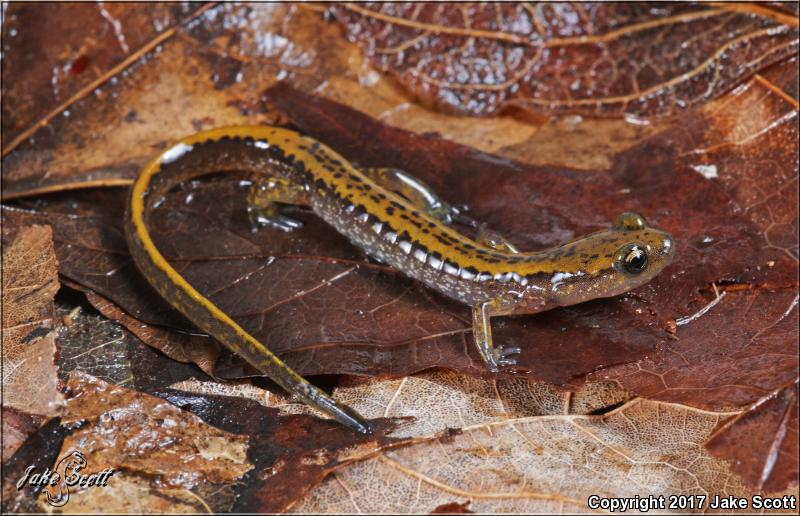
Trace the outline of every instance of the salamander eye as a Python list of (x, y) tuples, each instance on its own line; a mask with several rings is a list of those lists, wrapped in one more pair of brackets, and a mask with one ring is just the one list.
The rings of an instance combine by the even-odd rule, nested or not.
[(638, 275), (647, 269), (648, 263), (648, 257), (646, 251), (642, 246), (635, 244), (627, 244), (618, 250), (614, 265), (615, 269), (619, 270), (627, 274), (634, 275)]

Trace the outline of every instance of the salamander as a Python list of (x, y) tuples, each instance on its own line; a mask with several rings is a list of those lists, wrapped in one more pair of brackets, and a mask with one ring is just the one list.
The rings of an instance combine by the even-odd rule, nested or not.
[[(301, 223), (282, 214), (282, 204), (304, 204), (369, 255), (435, 290), (472, 308), (474, 341), (481, 356), (491, 372), (515, 365), (520, 349), (493, 345), (490, 317), (518, 314), (529, 314), (599, 298), (616, 296), (649, 282), (673, 260), (675, 244), (669, 233), (650, 227), (642, 217), (633, 213), (621, 213), (611, 227), (546, 250), (521, 253), (512, 243), (467, 216), (464, 209), (444, 202), (426, 185), (405, 171), (387, 168), (359, 169), (325, 144), (285, 128), (264, 126), (236, 126), (216, 129), (188, 136), (171, 146), (145, 166), (132, 187), (126, 212), (125, 235), (135, 264), (160, 295), (196, 325), (236, 353), (289, 392), (355, 430), (369, 432), (369, 423), (353, 409), (336, 401), (301, 377), (195, 288), (170, 265), (153, 242), (148, 227), (150, 213), (171, 189), (188, 180), (219, 171), (248, 171), (258, 178), (249, 192), (248, 211), (253, 223), (291, 232)], [(477, 237), (472, 240), (452, 227), (454, 221), (477, 227)]]

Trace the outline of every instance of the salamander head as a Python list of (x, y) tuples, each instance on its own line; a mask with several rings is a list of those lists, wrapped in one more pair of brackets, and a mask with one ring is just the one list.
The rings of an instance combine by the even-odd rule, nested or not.
[(648, 226), (644, 218), (634, 213), (623, 213), (618, 216), (610, 229), (591, 234), (562, 246), (563, 258), (557, 259), (565, 264), (564, 270), (552, 275), (550, 292), (556, 304), (566, 306), (597, 298), (615, 296), (636, 288), (650, 281), (672, 262), (675, 252), (674, 240), (669, 233)]

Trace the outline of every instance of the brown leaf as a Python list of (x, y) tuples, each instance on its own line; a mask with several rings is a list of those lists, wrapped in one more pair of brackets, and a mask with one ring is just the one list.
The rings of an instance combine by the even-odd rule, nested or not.
[(2, 270), (2, 349), (4, 362), (3, 375), (3, 407), (12, 407), (25, 413), (46, 416), (58, 415), (64, 397), (59, 393), (56, 363), (55, 322), (53, 299), (59, 287), (57, 276), (57, 264), (52, 241), (52, 229), (46, 225), (21, 228), (12, 243), (3, 249)]
[(758, 70), (796, 53), (798, 46), (797, 17), (768, 5), (753, 5), (748, 8), (682, 3), (654, 6), (644, 3), (544, 3), (451, 4), (346, 3), (331, 8), (345, 27), (349, 38), (360, 46), (380, 69), (389, 72), (417, 97), (474, 115), (490, 115), (504, 107), (515, 106), (546, 114), (568, 112), (602, 116), (627, 114), (646, 116), (679, 113), (726, 92)]
[[(206, 499), (188, 490), (155, 486), (141, 477), (130, 475), (125, 471), (115, 472), (109, 483), (109, 487), (97, 489), (82, 489), (70, 494), (69, 502), (59, 511), (66, 514), (110, 514), (130, 512), (134, 508), (142, 513), (155, 514), (161, 513), (182, 514), (194, 514), (215, 512)], [(46, 511), (51, 507), (40, 499), (40, 510)]]
[[(556, 482), (561, 468), (568, 477), (560, 488), (563, 495), (574, 488), (577, 468), (594, 466), (571, 464), (586, 457), (629, 462), (632, 466), (616, 465), (608, 469), (598, 466), (603, 496), (624, 496), (628, 488), (644, 497), (646, 486), (657, 482), (659, 494), (686, 494), (674, 479), (684, 478), (686, 485), (699, 488), (698, 493), (752, 495), (751, 491), (732, 475), (725, 464), (704, 453), (702, 443), (717, 421), (740, 416), (736, 413), (717, 414), (675, 405), (630, 400), (613, 384), (588, 384), (575, 393), (559, 392), (551, 386), (517, 379), (499, 380), (478, 379), (446, 371), (432, 371), (396, 380), (353, 379), (336, 387), (336, 396), (369, 417), (414, 417), (392, 434), (414, 439), (396, 454), (427, 456), (447, 475), (458, 469), (462, 455), (470, 458), (483, 479), (481, 495), (464, 491), (465, 486), (421, 477), (411, 470), (400, 476), (374, 459), (341, 467), (299, 503), (292, 511), (355, 512), (354, 506), (346, 505), (349, 499), (363, 511), (397, 511), (390, 505), (399, 499), (415, 499), (420, 505), (410, 509), (417, 512), (429, 511), (439, 503), (472, 503), (469, 508), (481, 512), (496, 512), (510, 504), (516, 512), (543, 512), (536, 499), (545, 493), (527, 490), (505, 494), (493, 490), (508, 491), (507, 481), (517, 475)], [(171, 387), (198, 395), (225, 394), (249, 398), (262, 405), (280, 408), (281, 413), (314, 413), (312, 409), (252, 386), (242, 385), (233, 387), (212, 382), (185, 381)], [(478, 452), (469, 446), (453, 446), (461, 431), (486, 435), (483, 445), (500, 440), (512, 455), (493, 455), (491, 447)], [(607, 426), (606, 432), (588, 431), (584, 438), (576, 438), (575, 431), (585, 421)], [(540, 475), (549, 468), (540, 464), (546, 459), (559, 464), (552, 475)], [(599, 444), (615, 448), (604, 454), (584, 448)], [(537, 430), (529, 432), (515, 432), (519, 425), (535, 425)], [(636, 453), (661, 456), (660, 462), (649, 460)], [(405, 497), (406, 487), (423, 496)], [(482, 452), (491, 454), (486, 464), (481, 462)], [(501, 467), (492, 468), (493, 461), (503, 461)], [(619, 477), (617, 467), (622, 468), (627, 476)], [(457, 481), (470, 482), (468, 473)], [(497, 432), (497, 427), (509, 429), (509, 433)], [(637, 483), (637, 474), (649, 480)], [(641, 440), (640, 431), (651, 435)], [(475, 508), (476, 498), (482, 509)], [(632, 473), (634, 487), (629, 486)]]
[[(305, 217), (305, 230), (288, 236), (270, 231), (251, 232), (245, 215), (244, 192), (234, 185), (211, 185), (169, 197), (152, 227), (168, 258), (176, 260), (191, 283), (212, 294), (212, 298), (303, 373), (401, 374), (440, 365), (480, 374), (487, 374), (470, 341), (469, 315), (465, 308), (428, 291), (386, 267), (367, 264), (344, 238), (331, 235), (326, 225), (315, 217)], [(121, 233), (115, 227), (121, 219), (67, 217), (54, 212), (38, 214), (7, 210), (8, 219), (45, 220), (61, 227), (58, 246), (62, 253), (62, 273), (106, 296), (146, 323), (193, 330), (161, 301), (140, 277), (127, 256), (112, 252)], [(555, 356), (544, 347), (534, 347), (522, 367), (537, 363), (534, 373), (561, 384), (601, 364), (632, 360), (629, 355), (649, 351), (653, 344), (621, 341), (598, 348), (579, 335), (590, 335), (597, 320), (606, 318), (603, 305), (594, 304), (561, 313), (545, 314), (537, 320), (514, 318), (498, 322), (497, 329), (504, 336), (521, 342), (534, 326), (541, 337), (563, 340), (565, 322), (573, 328), (576, 341), (558, 344), (569, 351)], [(204, 213), (183, 213), (187, 194)], [(605, 335), (624, 334), (626, 321), (619, 328), (606, 328)], [(204, 234), (202, 241), (212, 243), (197, 247), (196, 231)], [(584, 361), (566, 356), (585, 353)], [(107, 236), (96, 233), (108, 224)], [(169, 214), (165, 225), (159, 216)], [(334, 300), (347, 297), (346, 305)], [(634, 331), (648, 333), (647, 327)]]
[(467, 514), (475, 512), (470, 510), (469, 511), (470, 501), (461, 503), (453, 502), (440, 505), (434, 508), (431, 512), (431, 514), (443, 513), (446, 514)]
[[(662, 352), (613, 372), (594, 373), (597, 379), (617, 378), (626, 389), (648, 397), (715, 409), (746, 405), (797, 377), (797, 273), (797, 134), (796, 107), (782, 95), (758, 79), (726, 101), (714, 104), (682, 124), (657, 134), (617, 158), (619, 185), (604, 185), (606, 193), (593, 190), (591, 194), (571, 191), (579, 199), (587, 195), (595, 201), (594, 210), (609, 191), (630, 191), (636, 201), (661, 207), (665, 217), (660, 225), (672, 231), (683, 250), (671, 278), (668, 270), (651, 285), (638, 291), (648, 302), (651, 313), (690, 315), (711, 300), (702, 298), (692, 301), (705, 286), (721, 279), (747, 282), (764, 286), (751, 292), (731, 292), (718, 310), (705, 315), (701, 325), (686, 317), (687, 329), (679, 332), (680, 341), (669, 343)], [(281, 101), (289, 113), (303, 114), (292, 117), (300, 126), (325, 141), (346, 140), (339, 147), (362, 157), (379, 155), (383, 165), (406, 166), (416, 160), (407, 153), (394, 159), (390, 148), (380, 148), (380, 129), (351, 124), (373, 136), (369, 142), (342, 138), (343, 126), (330, 124), (340, 116), (304, 109), (288, 94)], [(677, 180), (669, 187), (665, 181), (661, 191), (670, 191), (670, 196), (658, 195), (650, 202), (630, 186), (648, 189), (668, 177), (672, 168)], [(768, 70), (768, 75), (792, 92), (792, 62)], [(731, 196), (721, 195), (714, 181), (697, 181), (712, 165)], [(744, 126), (737, 116), (753, 105), (760, 106), (759, 117)], [(425, 156), (414, 170), (441, 170), (441, 164)], [(454, 159), (450, 148), (448, 166), (462, 174), (471, 167)], [(421, 139), (411, 138), (395, 148), (411, 149), (424, 144)], [(459, 187), (447, 183), (438, 190), (449, 192)], [(764, 438), (760, 433), (749, 433), (754, 443)], [(681, 173), (685, 170), (695, 171), (695, 179)], [(484, 200), (491, 197), (487, 187), (482, 191)], [(493, 171), (502, 178), (501, 165)], [(718, 211), (709, 213), (706, 207), (715, 206)], [(471, 178), (470, 184), (487, 184)], [(323, 130), (327, 127), (337, 127), (337, 132)], [(536, 344), (543, 345), (539, 331)], [(787, 485), (775, 484), (776, 491)], [(552, 189), (542, 183), (540, 190)]]
[(624, 388), (649, 398), (686, 404), (713, 410), (745, 406), (797, 378), (798, 358), (790, 343), (797, 338), (798, 316), (796, 292), (788, 289), (775, 291), (763, 289), (727, 292), (703, 317), (679, 327), (677, 334), (680, 340), (671, 341), (662, 356), (645, 359), (636, 364), (625, 365), (605, 372), (597, 377), (616, 379)]
[[(63, 189), (128, 184), (156, 151), (179, 136), (222, 125), (273, 123), (276, 116), (264, 112), (258, 94), (281, 77), (313, 89), (332, 75), (343, 74), (348, 64), (337, 56), (343, 46), (351, 47), (341, 37), (338, 25), (323, 23), (318, 13), (286, 4), (222, 4), (211, 8), (198, 18), (158, 34), (138, 28), (132, 30), (141, 35), (145, 53), (132, 54), (133, 62), (122, 71), (111, 69), (96, 88), (83, 90), (41, 128), (14, 146), (3, 149), (3, 199), (25, 194), (58, 191)], [(13, 40), (8, 45), (22, 47), (13, 55), (24, 54), (30, 46), (45, 45), (49, 39)], [(128, 15), (137, 20), (150, 8), (129, 8)], [(60, 65), (47, 59), (47, 70)], [(61, 33), (49, 26), (45, 32), (56, 35)], [(44, 38), (44, 34), (34, 33), (30, 38)], [(68, 40), (71, 33), (68, 28), (65, 36)]]
[[(125, 385), (131, 381), (132, 367), (130, 349), (133, 340), (140, 344), (135, 337), (129, 335), (114, 322), (93, 311), (79, 296), (83, 295), (76, 291), (73, 298), (71, 290), (62, 289), (62, 297), (66, 301), (72, 297), (72, 301), (59, 307), (59, 311), (66, 323), (59, 336), (60, 351), (59, 358), (59, 370), (61, 382), (67, 382), (70, 372), (77, 370), (91, 375), (98, 379), (112, 384)], [(75, 283), (62, 276), (62, 286), (78, 291)]]
[[(73, 372), (69, 382), (70, 394), (64, 424), (71, 427), (80, 422), (64, 442), (60, 456), (71, 450), (80, 450), (86, 455), (91, 470), (115, 467), (113, 489), (121, 489), (118, 498), (110, 501), (108, 493), (90, 489), (72, 493), (68, 509), (81, 512), (104, 506), (125, 508), (137, 504), (150, 510), (161, 509), (165, 497), (179, 506), (214, 512), (234, 510), (231, 493), (225, 506), (218, 506), (219, 490), (234, 488), (229, 482), (252, 463), (256, 468), (235, 483), (238, 511), (278, 512), (285, 509), (335, 469), (375, 453), (387, 446), (403, 444), (404, 440), (386, 436), (396, 425), (390, 421), (378, 419), (374, 423), (374, 435), (366, 436), (355, 433), (335, 422), (305, 415), (278, 417), (277, 409), (262, 407), (253, 402), (224, 395), (237, 393), (237, 387), (217, 383), (216, 395), (194, 394), (162, 388), (154, 389), (159, 398), (105, 383), (79, 372)], [(132, 357), (137, 389), (142, 379), (142, 358)], [(247, 462), (240, 460), (246, 444)], [(141, 500), (132, 496), (139, 489)]]
[[(52, 229), (46, 226), (21, 227), (9, 245), (4, 245), (3, 260), (3, 269), (2, 302), (4, 307), (2, 325), (4, 341), (15, 346), (32, 341), (45, 334), (54, 327), (54, 314), (53, 299), (58, 289), (56, 254), (53, 252)], [(5, 351), (12, 353), (21, 351), (15, 347)]]
[[(173, 35), (159, 44), (160, 51), (141, 56), (123, 72), (106, 77), (100, 86), (64, 106), (70, 116), (56, 116), (16, 148), (4, 147), (4, 198), (46, 191), (128, 183), (157, 149), (180, 136), (210, 127), (247, 123), (273, 123), (277, 115), (264, 112), (258, 93), (280, 78), (360, 110), (389, 124), (420, 132), (434, 132), (467, 145), (529, 163), (566, 165), (583, 169), (608, 168), (615, 152), (626, 148), (654, 130), (655, 125), (630, 124), (620, 120), (555, 120), (547, 124), (507, 116), (484, 120), (481, 124), (465, 123), (464, 118), (430, 111), (410, 101), (394, 82), (371, 68), (357, 47), (343, 40), (340, 29), (305, 6), (254, 4), (222, 4), (178, 30), (167, 29), (162, 35)], [(10, 53), (22, 53), (45, 42), (9, 39)], [(71, 34), (70, 28), (49, 33)], [(240, 80), (231, 85), (231, 76)]]
[[(368, 417), (413, 417), (412, 421), (405, 422), (393, 435), (417, 440), (455, 431), (459, 428), (506, 420), (514, 417), (572, 413), (586, 413), (612, 406), (625, 396), (611, 385), (602, 386), (598, 384), (586, 386), (578, 393), (559, 392), (549, 385), (525, 381), (521, 379), (503, 380), (478, 379), (446, 371), (433, 371), (395, 380), (353, 379), (336, 387), (336, 397), (346, 402)], [(256, 389), (236, 388), (237, 395), (248, 397), (264, 405), (280, 407), (282, 413), (310, 412), (308, 407), (298, 404), (288, 404), (287, 400)], [(178, 389), (199, 393), (214, 392), (214, 385), (184, 382)], [(316, 510), (337, 511), (335, 503), (331, 508)], [(308, 504), (307, 497), (302, 503)]]
[[(491, 171), (485, 168), (486, 158), (451, 143), (417, 137), (381, 126), (342, 107), (301, 97), (286, 90), (271, 90), (271, 95), (304, 128), (345, 153), (355, 152), (362, 164), (401, 166), (418, 171), (440, 191), (450, 192), (452, 201), (469, 199), (477, 215), (510, 234), (528, 237), (528, 248), (556, 244), (568, 236), (600, 228), (600, 219), (587, 221), (586, 213), (604, 213), (609, 221), (624, 202), (627, 210), (659, 205), (661, 215), (654, 223), (672, 230), (683, 250), (684, 273), (662, 276), (634, 297), (591, 303), (530, 318), (509, 318), (498, 325), (506, 340), (522, 339), (535, 330), (538, 342), (523, 359), (542, 378), (562, 383), (607, 363), (634, 361), (665, 337), (645, 314), (657, 314), (661, 321), (690, 312), (697, 290), (721, 279), (738, 277), (752, 264), (766, 263), (773, 255), (763, 251), (757, 228), (729, 207), (725, 195), (694, 170), (679, 169), (676, 179), (663, 172), (674, 167), (671, 147), (654, 154), (649, 141), (621, 156), (618, 173), (580, 182), (567, 171), (546, 169), (528, 173), (515, 164), (494, 161)], [(306, 373), (392, 371), (395, 375), (440, 364), (476, 372), (484, 370), (476, 361), (463, 362), (463, 349), (472, 350), (462, 337), (469, 332), (466, 313), (409, 282), (386, 275), (386, 269), (360, 266), (359, 257), (343, 239), (331, 238), (324, 225), (309, 217), (304, 231), (287, 236), (267, 231), (251, 234), (237, 188), (205, 185), (190, 193), (176, 193), (163, 206), (172, 210), (166, 224), (157, 219), (153, 231), (168, 236), (162, 240), (167, 255), (191, 267), (181, 266), (191, 282), (215, 294), (214, 299), (258, 333), (289, 360)], [(145, 288), (129, 289), (135, 280), (128, 260), (106, 255), (107, 265), (76, 272), (74, 277), (126, 307), (124, 296), (142, 296), (142, 301), (125, 309), (152, 324), (179, 325), (174, 317), (165, 319), (162, 305)], [(394, 331), (374, 318), (389, 306), (404, 315), (412, 303), (424, 309), (415, 299), (421, 295), (433, 302), (422, 318), (414, 314), (414, 332), (378, 337), (374, 332)], [(325, 329), (345, 324), (349, 337), (335, 339), (336, 347), (320, 345), (331, 339), (317, 333), (321, 325), (305, 325), (305, 317), (326, 322)], [(387, 346), (394, 353), (384, 361), (365, 365), (360, 349), (366, 344)], [(539, 217), (522, 220), (507, 207), (524, 204), (541, 206)], [(348, 294), (348, 309), (336, 313), (323, 298)], [(306, 354), (302, 362), (287, 354), (281, 343), (289, 340)], [(692, 243), (707, 236), (709, 227), (720, 244), (709, 248)], [(64, 233), (85, 240), (88, 232), (70, 228), (79, 222), (71, 218)], [(71, 261), (83, 268), (93, 260), (79, 254)], [(348, 127), (359, 128), (356, 135), (330, 120), (349, 120)], [(200, 232), (209, 243), (191, 254)], [(416, 363), (397, 355), (408, 346)], [(685, 194), (665, 197), (659, 192), (677, 188)], [(564, 328), (570, 328), (576, 342), (564, 342)], [(781, 283), (784, 265), (775, 268), (775, 283)], [(261, 321), (265, 310), (273, 311), (270, 325)], [(710, 201), (722, 209), (717, 213), (706, 213)], [(69, 253), (84, 252), (71, 239)], [(98, 244), (86, 243), (83, 247), (96, 254)], [(365, 143), (359, 134), (378, 135)], [(108, 271), (97, 284), (97, 269)], [(190, 198), (190, 209), (199, 213), (183, 215)], [(602, 339), (602, 347), (592, 343), (592, 336)], [(112, 217), (101, 219), (109, 225), (118, 223)], [(651, 162), (644, 173), (639, 171), (645, 161)], [(118, 229), (112, 233), (122, 247)], [(236, 284), (236, 296), (226, 285)], [(552, 344), (563, 351), (552, 353)]]
[(40, 428), (47, 420), (45, 417), (27, 413), (17, 410), (11, 407), (2, 406), (2, 456), (4, 461), (12, 457), (17, 450), (22, 446), (26, 439)]
[[(219, 430), (202, 422), (199, 418), (160, 399), (108, 384), (81, 372), (73, 372), (68, 383), (69, 396), (62, 425), (35, 434), (9, 464), (15, 483), (28, 465), (33, 465), (40, 471), (49, 468), (63, 475), (61, 459), (76, 451), (85, 455), (88, 464), (82, 473), (87, 474), (110, 468), (114, 470), (106, 489), (71, 487), (69, 503), (63, 508), (68, 512), (113, 512), (137, 507), (145, 512), (171, 510), (213, 512), (211, 505), (218, 511), (229, 510), (230, 506), (218, 506), (219, 492), (232, 489), (233, 481), (252, 467), (245, 457), (248, 438)], [(26, 488), (7, 492), (4, 482), (4, 494), (40, 494), (38, 511), (50, 509), (42, 489)], [(213, 491), (203, 491), (207, 486), (213, 486)]]
[(34, 126), (54, 110), (60, 111), (59, 106), (86, 87), (90, 94), (99, 81), (118, 71), (114, 68), (198, 8), (198, 4), (175, 4), (167, 3), (148, 5), (131, 3), (125, 4), (58, 3), (45, 10), (34, 4), (9, 4), (4, 16), (3, 29), (4, 53), (4, 73), (15, 80), (3, 81), (3, 120), (2, 139), (4, 149), (25, 130)]
[[(571, 234), (589, 232), (594, 227), (586, 225), (585, 214), (606, 211), (608, 219), (622, 205), (657, 220), (654, 224), (672, 231), (680, 248), (678, 262), (648, 286), (638, 290), (634, 299), (645, 302), (649, 312), (663, 319), (687, 314), (698, 292), (712, 282), (727, 279), (747, 280), (746, 270), (761, 267), (759, 282), (796, 289), (792, 258), (778, 249), (764, 248), (765, 238), (759, 225), (745, 216), (713, 182), (673, 158), (675, 142), (667, 138), (663, 144), (657, 135), (620, 156), (613, 174), (579, 182), (566, 171), (528, 168), (526, 173), (514, 164), (495, 161), (489, 171), (475, 154), (450, 143), (416, 136), (381, 126), (326, 102), (313, 103), (285, 89), (272, 89), (273, 100), (288, 113), (297, 125), (365, 165), (401, 166), (417, 171), (439, 191), (448, 192), (451, 200), (469, 198), (476, 216), (509, 234), (527, 236), (532, 243), (523, 247), (534, 248), (554, 244), (563, 238), (553, 229), (577, 228)], [(522, 219), (512, 213), (511, 206), (535, 206), (538, 214), (532, 219)], [(790, 158), (793, 144), (776, 148), (787, 154), (778, 161), (794, 168), (796, 161)], [(769, 171), (777, 176), (787, 173), (779, 165)], [(615, 306), (630, 306), (632, 315), (645, 307), (623, 304)], [(775, 318), (784, 312), (774, 307)], [(540, 321), (550, 314), (540, 314), (535, 317)], [(595, 304), (615, 304), (623, 299)], [(785, 350), (789, 341), (779, 340)], [(537, 347), (544, 345), (541, 338), (537, 338)], [(586, 304), (573, 310), (586, 310)], [(676, 126), (675, 133), (684, 135)], [(539, 199), (546, 191), (547, 199)], [(371, 135), (363, 140), (360, 134)], [(748, 168), (743, 175), (754, 172)]]
[(797, 382), (760, 400), (747, 410), (720, 422), (706, 442), (706, 447), (713, 456), (728, 460), (732, 470), (746, 479), (747, 483), (761, 491), (774, 492), (782, 490), (792, 484), (796, 485), (798, 480), (798, 393)]

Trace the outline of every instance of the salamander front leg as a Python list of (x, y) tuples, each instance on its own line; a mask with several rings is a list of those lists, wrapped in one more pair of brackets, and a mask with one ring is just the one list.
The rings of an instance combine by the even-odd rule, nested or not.
[(503, 308), (503, 301), (499, 299), (495, 299), (477, 305), (473, 307), (473, 334), (478, 350), (492, 372), (498, 372), (501, 367), (516, 366), (516, 359), (509, 356), (521, 353), (520, 347), (512, 347), (494, 346), (492, 338), (491, 321), (490, 319), (492, 315), (500, 315), (505, 311)]
[(309, 205), (308, 194), (302, 186), (282, 178), (270, 177), (262, 177), (252, 185), (248, 194), (248, 216), (253, 227), (269, 226), (288, 232), (302, 227), (302, 222), (282, 214), (282, 204), (297, 205)]
[(517, 254), (520, 252), (517, 247), (496, 231), (490, 230), (485, 223), (478, 225), (478, 231), (476, 237), (476, 241), (481, 244), (496, 250)]
[(465, 215), (468, 207), (452, 205), (442, 200), (429, 185), (418, 179), (404, 170), (392, 168), (364, 168), (360, 171), (371, 179), (385, 188), (404, 197), (429, 215), (448, 225), (455, 221), (474, 227), (478, 227), (477, 221)]

